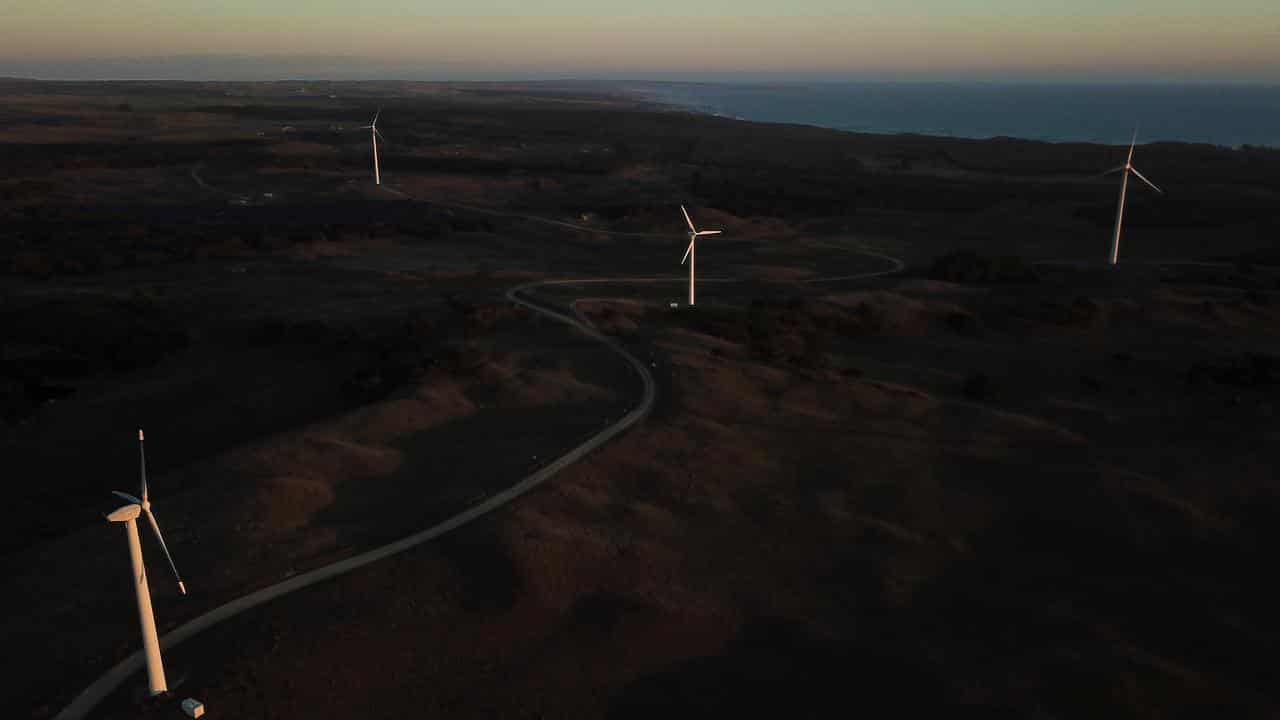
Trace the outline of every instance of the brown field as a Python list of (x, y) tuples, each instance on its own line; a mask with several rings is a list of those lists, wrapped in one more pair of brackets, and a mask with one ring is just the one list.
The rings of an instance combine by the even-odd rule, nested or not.
[[(857, 135), (689, 116), (613, 97), (460, 86), (334, 84), (303, 97), (292, 84), (0, 84), (0, 324), (0, 451), (15, 519), (1, 536), (6, 648), (25, 660), (0, 682), (0, 700), (20, 716), (47, 717), (139, 642), (122, 540), (98, 515), (137, 483), (133, 427), (147, 427), (155, 508), (192, 596), (177, 597), (154, 542), (144, 541), (161, 632), (241, 594), (424, 528), (515, 482), (620, 416), (638, 400), (640, 380), (602, 345), (506, 303), (505, 289), (536, 278), (669, 277), (673, 281), (562, 285), (536, 291), (540, 302), (582, 313), (652, 366), (658, 403), (645, 423), (505, 509), (421, 548), (258, 608), (165, 653), (174, 699), (148, 704), (136, 676), (98, 710), (101, 717), (173, 717), (172, 700), (195, 695), (220, 717), (637, 717), (658, 714), (913, 714), (964, 709), (1022, 716), (1274, 716), (1280, 703), (1269, 651), (1280, 638), (1266, 548), (1276, 546), (1280, 282), (1274, 242), (1280, 223), (1280, 159), (1275, 152), (1161, 144), (1144, 148), (1144, 170), (1199, 182), (1133, 202), (1122, 267), (1103, 270), (1115, 188), (1087, 177), (1115, 148)], [(699, 242), (699, 307), (684, 309), (680, 202), (726, 235)], [(348, 131), (378, 105), (386, 108), (385, 190), (372, 188), (366, 135)], [(890, 263), (862, 249), (906, 260), (901, 274), (824, 283), (809, 280), (886, 270)]]

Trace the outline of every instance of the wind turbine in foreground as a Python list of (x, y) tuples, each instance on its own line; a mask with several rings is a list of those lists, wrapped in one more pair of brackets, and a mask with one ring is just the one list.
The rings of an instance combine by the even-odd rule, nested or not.
[(1140, 173), (1132, 164), (1133, 155), (1136, 142), (1137, 130), (1135, 129), (1125, 165), (1112, 169), (1103, 174), (1119, 172), (1123, 174), (1112, 246), (1110, 256), (1110, 265), (1117, 264), (1122, 225), (1128, 184), (1130, 174), (1135, 175), (1158, 193), (1163, 194), (1162, 190)]
[(681, 204), (681, 209), (690, 231), (690, 243), (682, 260), (683, 265), (687, 260), (689, 264), (689, 306), (695, 306), (695, 281), (696, 241), (698, 237), (703, 236), (720, 234), (722, 230), (706, 230), (698, 231), (684, 206)]
[(357, 129), (370, 129), (372, 142), (375, 177), (375, 184), (380, 185), (380, 173), (378, 157), (378, 140), (381, 135), (375, 126), (380, 115), (380, 108), (376, 113), (371, 125), (367, 126), (361, 126)]
[(107, 521), (125, 523), (138, 607), (150, 693), (154, 697), (166, 692), (167, 688), (138, 530), (137, 521), (140, 516), (145, 514), (164, 552), (182, 593), (186, 595), (186, 589), (166, 545), (157, 522), (151, 510), (148, 493), (143, 430), (138, 431), (141, 474), (141, 499), (126, 493), (114, 491), (114, 495), (129, 503), (106, 515)]

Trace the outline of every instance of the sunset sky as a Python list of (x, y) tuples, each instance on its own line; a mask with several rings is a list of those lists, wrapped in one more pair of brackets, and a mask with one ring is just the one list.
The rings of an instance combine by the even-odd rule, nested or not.
[(1138, 0), (1129, 2), (1034, 0), (871, 2), (864, 0), (718, 0), (696, 3), (661, 0), (627, 4), (606, 0), (547, 0), (534, 4), (504, 0), (408, 2), (390, 0), (191, 3), (180, 0), (122, 0), (115, 2), (0, 0), (0, 75), (103, 77), (417, 77), (422, 79), (583, 78), (683, 79), (1222, 81), (1280, 83), (1280, 4), (1271, 0)]

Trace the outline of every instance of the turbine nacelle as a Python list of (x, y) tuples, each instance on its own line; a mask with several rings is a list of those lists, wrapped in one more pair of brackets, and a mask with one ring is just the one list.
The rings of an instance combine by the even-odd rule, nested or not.
[(1136, 145), (1137, 129), (1135, 128), (1125, 163), (1103, 174), (1108, 175), (1118, 172), (1123, 174), (1121, 185), (1111, 251), (1109, 260), (1113, 266), (1118, 262), (1118, 258), (1128, 181), (1130, 175), (1135, 176), (1152, 189), (1163, 195), (1163, 191), (1139, 171), (1132, 163)]
[(375, 114), (374, 118), (370, 125), (360, 126), (356, 129), (376, 129), (376, 124), (378, 119), (380, 115), (380, 108)]
[(109, 522), (132, 522), (145, 515), (164, 553), (176, 580), (181, 593), (186, 594), (185, 584), (178, 571), (163, 536), (158, 523), (151, 509), (146, 471), (145, 438), (143, 431), (139, 428), (138, 435), (139, 445), (141, 498), (118, 490), (111, 493), (128, 503), (105, 516)]
[(696, 256), (696, 242), (699, 237), (721, 234), (721, 230), (698, 230), (685, 207), (681, 204), (681, 211), (688, 226), (690, 241), (681, 262), (683, 266), (687, 261), (689, 265), (689, 304), (692, 308), (695, 303), (695, 290), (696, 276), (695, 272)]
[(692, 220), (685, 207), (681, 204), (681, 210), (689, 229), (690, 242), (682, 259), (681, 264), (685, 264), (694, 248), (697, 238), (702, 236), (717, 235), (723, 232), (720, 230), (698, 230)]
[(145, 515), (162, 548), (182, 594), (186, 594), (185, 585), (178, 573), (151, 508), (149, 500), (145, 454), (144, 433), (138, 430), (141, 497), (114, 490), (112, 494), (128, 503), (105, 515), (109, 522), (120, 523), (124, 526), (129, 552), (133, 587), (137, 602), (139, 623), (142, 639), (142, 654), (147, 672), (149, 690), (152, 697), (160, 696), (169, 691), (164, 671), (159, 635), (154, 617), (147, 571), (138, 525), (139, 518)]
[(386, 142), (385, 138), (375, 126), (380, 116), (381, 108), (375, 114), (375, 116), (371, 124), (366, 126), (361, 126), (356, 129), (369, 129), (371, 133), (375, 178), (375, 183), (381, 185), (378, 157), (378, 140), (381, 139)]
[[(131, 503), (121, 507), (110, 513), (104, 516), (109, 522), (127, 522), (136, 520), (141, 515), (141, 508), (139, 504)], [(123, 495), (123, 493), (113, 493), (119, 495)]]

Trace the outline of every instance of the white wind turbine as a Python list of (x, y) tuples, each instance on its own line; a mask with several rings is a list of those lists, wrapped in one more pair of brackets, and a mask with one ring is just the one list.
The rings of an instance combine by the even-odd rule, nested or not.
[(145, 514), (164, 552), (182, 593), (186, 594), (185, 586), (177, 570), (151, 509), (148, 492), (143, 431), (138, 431), (141, 475), (141, 499), (126, 493), (114, 491), (114, 495), (128, 502), (105, 517), (108, 521), (125, 523), (141, 628), (145, 660), (148, 673), (149, 689), (152, 696), (163, 694), (167, 689), (150, 595), (137, 525), (138, 516)]
[(375, 126), (380, 115), (380, 108), (375, 114), (375, 116), (371, 124), (367, 126), (361, 126), (357, 129), (371, 129), (371, 135), (375, 176), (375, 184), (380, 185), (380, 173), (378, 155), (378, 139), (382, 136)]
[(689, 264), (689, 306), (695, 306), (695, 273), (696, 251), (696, 241), (698, 237), (703, 236), (720, 234), (722, 230), (706, 230), (698, 231), (684, 206), (680, 206), (690, 230), (690, 243), (682, 260), (683, 265), (687, 260)]
[(1110, 265), (1117, 264), (1122, 225), (1128, 184), (1130, 174), (1135, 175), (1158, 193), (1163, 194), (1162, 190), (1140, 173), (1132, 164), (1133, 155), (1136, 142), (1137, 131), (1135, 128), (1125, 165), (1107, 171), (1104, 175), (1119, 172), (1123, 173), (1116, 220), (1110, 256)]

